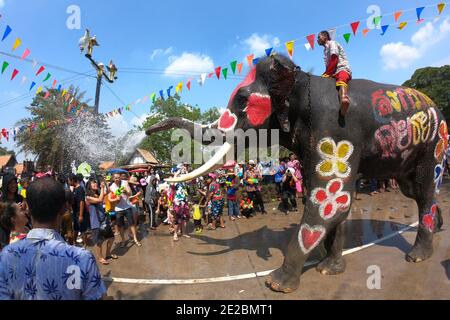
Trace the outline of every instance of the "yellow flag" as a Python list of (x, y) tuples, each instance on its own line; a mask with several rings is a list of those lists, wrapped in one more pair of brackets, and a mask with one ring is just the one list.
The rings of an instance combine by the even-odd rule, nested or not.
[(401, 22), (398, 28), (398, 29), (402, 30), (407, 24), (407, 22)]
[(62, 92), (62, 97), (64, 97), (67, 92), (67, 91), (65, 88)]
[(292, 60), (294, 49), (294, 41), (289, 41), (285, 43), (286, 47), (286, 48), (289, 55)]
[(176, 87), (176, 93), (180, 92), (178, 91), (182, 92), (183, 83), (181, 81)]
[(14, 43), (12, 50), (13, 51), (15, 51), (21, 44), (21, 39), (19, 38), (17, 38)]
[(438, 9), (439, 15), (441, 14), (445, 6), (445, 3), (441, 3), (437, 5)]
[(40, 93), (43, 89), (41, 85), (37, 90), (36, 93), (36, 95)]

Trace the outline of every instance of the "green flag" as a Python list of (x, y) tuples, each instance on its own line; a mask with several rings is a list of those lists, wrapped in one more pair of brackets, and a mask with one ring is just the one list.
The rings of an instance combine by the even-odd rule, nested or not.
[(378, 26), (381, 21), (382, 17), (383, 16), (377, 16), (379, 17), (375, 17), (373, 20), (373, 21), (376, 27), (377, 26)]
[(43, 81), (44, 82), (50, 79), (51, 75), (49, 72)]
[(230, 63), (233, 74), (235, 74), (237, 63), (237, 61), (233, 61)]
[(8, 62), (4, 61), (2, 68), (2, 75), (4, 73), (7, 68), (8, 68), (9, 64)]
[(227, 78), (228, 68), (224, 68), (223, 67), (222, 72), (223, 75), (226, 81)]
[(152, 93), (151, 96), (152, 103), (153, 102), (157, 101), (156, 100), (156, 93)]
[(351, 33), (347, 33), (343, 35), (344, 38), (347, 44), (349, 43), (349, 40), (351, 36)]

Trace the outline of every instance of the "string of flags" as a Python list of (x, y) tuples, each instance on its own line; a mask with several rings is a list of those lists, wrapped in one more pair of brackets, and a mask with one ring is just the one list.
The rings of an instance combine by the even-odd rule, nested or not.
[[(389, 24), (382, 24), (383, 18), (393, 15), (397, 29), (402, 30), (413, 20), (403, 21), (400, 19), (406, 11), (410, 11), (415, 9), (409, 9), (405, 10), (399, 10), (389, 15), (374, 17), (373, 22), (377, 29), (361, 28), (361, 21), (355, 21), (349, 24), (349, 32), (342, 34), (344, 41), (348, 44), (352, 36), (356, 37), (359, 32), (365, 37), (374, 30), (381, 29), (380, 35), (383, 36), (388, 32), (393, 25)], [(190, 77), (185, 81), (180, 81), (177, 85), (173, 85), (166, 89), (158, 92), (154, 92), (127, 105), (103, 114), (107, 118), (114, 117), (123, 114), (124, 111), (130, 111), (134, 105), (145, 103), (149, 100), (153, 103), (158, 99), (164, 99), (172, 96), (174, 89), (176, 94), (182, 94), (184, 89), (191, 90), (194, 77)], [(221, 77), (227, 81), (230, 69), (233, 75), (242, 73), (245, 62), (239, 62), (235, 60), (229, 63), (229, 66), (217, 66), (213, 71), (200, 74), (197, 78), (197, 82), (200, 87), (204, 86), (207, 79), (211, 79), (215, 76), (219, 81)], [(36, 94), (41, 93), (44, 89), (44, 85), (52, 78), (52, 74), (46, 71), (45, 66), (40, 66), (33, 78), (23, 75), (21, 81), (21, 85), (25, 85), (27, 81), (31, 80), (29, 92), (36, 88)], [(59, 85), (57, 90), (59, 91), (69, 104), (70, 112), (80, 114), (80, 105), (68, 90), (64, 89)], [(442, 2), (434, 5), (415, 8), (416, 17), (415, 21), (419, 24), (424, 21), (423, 14), (426, 8), (436, 7), (440, 17), (448, 2)], [(304, 46), (307, 51), (315, 50), (316, 33), (304, 36), (305, 40)], [(293, 59), (294, 51), (297, 44), (302, 39), (291, 40), (284, 43), (285, 49), (290, 58)], [(16, 128), (8, 130), (4, 128), (0, 132), (0, 138), (9, 139), (10, 133), (13, 138), (22, 128)], [(247, 64), (250, 69), (258, 63), (261, 57), (256, 57), (253, 53), (246, 56)], [(11, 34), (13, 30), (8, 24), (3, 34), (1, 42), (4, 42)], [(22, 46), (22, 40), (17, 37), (14, 41), (11, 50), (14, 52)], [(22, 62), (30, 56), (31, 52), (29, 48), (25, 48), (21, 57)], [(1, 72), (1, 76), (7, 71), (10, 65), (8, 61), (3, 61)], [(10, 79), (12, 82), (20, 73), (20, 69), (13, 68)], [(336, 32), (339, 27), (328, 29), (332, 40), (337, 38)], [(265, 55), (269, 56), (274, 52), (275, 48), (271, 47), (265, 50)], [(55, 89), (58, 81), (54, 78), (50, 89)], [(37, 60), (33, 59), (32, 68), (34, 71), (38, 64)], [(50, 95), (50, 91), (48, 89), (44, 95), (44, 99), (48, 99)], [(39, 124), (34, 127), (46, 127), (46, 124)]]

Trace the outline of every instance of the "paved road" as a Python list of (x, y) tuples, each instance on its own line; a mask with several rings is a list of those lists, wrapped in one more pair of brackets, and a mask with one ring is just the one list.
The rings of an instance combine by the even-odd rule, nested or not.
[[(346, 273), (335, 276), (324, 276), (315, 271), (314, 267), (305, 268), (300, 289), (289, 295), (272, 292), (264, 286), (264, 277), (256, 277), (251, 274), (278, 268), (283, 262), (283, 252), (301, 217), (301, 212), (286, 216), (275, 209), (265, 216), (260, 215), (249, 220), (227, 221), (226, 228), (213, 231), (205, 231), (200, 235), (192, 235), (191, 239), (182, 238), (179, 242), (173, 242), (164, 225), (155, 232), (144, 231), (143, 247), (138, 248), (130, 243), (126, 249), (119, 249), (115, 252), (121, 257), (107, 266), (101, 266), (103, 277), (152, 280), (187, 280), (246, 275), (252, 278), (220, 282), (181, 285), (175, 284), (146, 284), (107, 282), (108, 294), (116, 299), (192, 299), (196, 300), (219, 299), (450, 299), (450, 201), (450, 184), (445, 184), (438, 199), (443, 212), (444, 222), (443, 231), (435, 236), (433, 258), (418, 264), (412, 264), (405, 261), (404, 256), (411, 249), (416, 233), (415, 228), (370, 247), (346, 256), (347, 268)], [(348, 223), (346, 249), (358, 247), (397, 232), (417, 221), (417, 209), (415, 203), (398, 192), (389, 192), (374, 196), (362, 195), (362, 200), (354, 203)], [(367, 285), (367, 267), (377, 265), (381, 271), (381, 289), (368, 290)], [(308, 261), (320, 259), (321, 251), (316, 249)]]

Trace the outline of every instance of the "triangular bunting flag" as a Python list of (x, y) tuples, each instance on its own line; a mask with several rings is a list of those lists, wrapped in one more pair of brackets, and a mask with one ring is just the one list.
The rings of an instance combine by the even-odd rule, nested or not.
[(305, 45), (304, 45), (307, 51), (310, 51), (311, 49), (311, 45), (309, 43), (305, 43)]
[(43, 66), (41, 66), (37, 72), (36, 75), (37, 76), (45, 70), (45, 67)]
[(146, 103), (148, 99), (148, 96), (146, 96), (142, 99), (142, 103)]
[(373, 20), (374, 23), (376, 27), (380, 24), (382, 17), (383, 16), (377, 16), (379, 17), (375, 17)]
[(9, 65), (9, 63), (5, 61), (3, 64), (2, 69), (2, 75), (8, 67)]
[(291, 59), (293, 58), (294, 48), (294, 41), (289, 41), (285, 43), (286, 49)]
[(150, 96), (153, 103), (156, 101), (156, 93), (152, 93), (151, 96)]
[(214, 74), (214, 72), (212, 72), (208, 74), (208, 78), (211, 78)]
[(395, 22), (398, 22), (399, 17), (402, 15), (402, 11), (398, 11), (394, 13), (394, 16)]
[(241, 74), (243, 66), (243, 63), (239, 63), (237, 66), (238, 74)]
[(2, 40), (3, 41), (8, 37), (12, 30), (10, 26), (8, 24), (3, 35)]
[(190, 92), (191, 88), (191, 80), (188, 80), (186, 84), (186, 86)]
[(230, 64), (232, 72), (233, 72), (234, 75), (236, 70), (237, 61), (232, 61)]
[(179, 92), (183, 93), (182, 92), (183, 83), (181, 82), (177, 85), (176, 90), (177, 94)]
[(364, 36), (365, 37), (370, 30), (371, 29), (366, 29), (368, 28), (362, 30), (363, 37)]
[(52, 89), (55, 88), (56, 84), (57, 84), (57, 80), (55, 79), (53, 82), (51, 89), (52, 87)]
[(217, 77), (217, 79), (221, 79), (220, 78), (221, 67), (220, 66), (215, 69), (215, 73)]
[(173, 86), (171, 86), (167, 89), (167, 93), (168, 97), (171, 97), (171, 93), (170, 95), (172, 88), (173, 90)]
[(256, 66), (258, 63), (260, 59), (261, 58), (255, 58), (253, 61), (253, 66)]
[(51, 75), (49, 72), (43, 81), (44, 82), (50, 79)]
[(314, 49), (315, 39), (315, 34), (312, 34), (306, 37), (306, 38), (308, 42), (310, 45), (311, 49)]
[(253, 64), (254, 54), (249, 55), (247, 57), (247, 61), (250, 68), (252, 68)]
[(27, 80), (27, 77), (25, 76), (23, 76), (21, 81), (21, 85), (24, 85)]
[(21, 44), (21, 39), (19, 38), (17, 38), (14, 43), (12, 49), (12, 51), (15, 51)]
[(349, 40), (351, 36), (351, 33), (347, 33), (343, 35), (344, 38), (347, 44), (349, 43)]
[(336, 40), (336, 29), (335, 28), (328, 30), (328, 31), (330, 35), (331, 40)]
[(44, 97), (44, 99), (48, 99), (50, 95), (50, 91), (47, 91)]
[(14, 78), (18, 75), (17, 74), (20, 72), (16, 69), (15, 68), (12, 74), (11, 81), (15, 79)]
[(438, 10), (438, 14), (440, 15), (445, 7), (446, 4), (444, 3), (439, 3), (437, 6)]
[(36, 95), (40, 93), (42, 90), (43, 89), (41, 85), (37, 90), (36, 93)]
[(29, 55), (30, 54), (30, 50), (28, 48), (26, 49), (25, 50), (21, 58), (21, 60), (25, 60)]
[(37, 83), (33, 82), (32, 83), (29, 90), (30, 92), (36, 84)]
[(32, 64), (32, 69), (34, 69), (37, 65), (38, 63), (34, 58)]
[(200, 83), (198, 83), (202, 86), (203, 86), (206, 80), (207, 74), (208, 73), (205, 73), (201, 74), (200, 79)]
[(61, 92), (62, 86), (63, 85), (59, 85), (57, 91), (60, 92)]
[(62, 92), (61, 96), (64, 97), (67, 92), (67, 91), (65, 88)]
[(356, 33), (360, 23), (358, 20), (357, 22), (355, 22), (351, 23), (351, 26), (354, 36), (356, 36)]
[(389, 26), (390, 25), (384, 25), (381, 27), (382, 31), (381, 35), (384, 35), (386, 32)]
[(418, 7), (420, 8), (416, 8), (417, 20), (419, 22), (423, 21), (423, 19), (421, 19), (421, 15), (423, 10), (424, 10), (425, 7)]
[(222, 68), (222, 73), (226, 81), (227, 79), (228, 68), (224, 68), (223, 70)]
[(270, 56), (273, 50), (273, 46), (272, 48), (265, 49), (266, 56)]
[(401, 22), (398, 27), (398, 29), (402, 30), (407, 24), (407, 22)]

